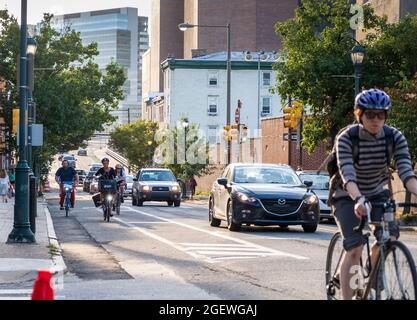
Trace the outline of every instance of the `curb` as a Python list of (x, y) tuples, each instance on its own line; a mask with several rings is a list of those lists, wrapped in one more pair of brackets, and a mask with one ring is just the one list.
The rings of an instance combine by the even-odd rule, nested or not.
[(47, 232), (50, 245), (53, 248), (57, 248), (52, 254), (51, 252), (52, 260), (55, 266), (53, 272), (56, 273), (66, 273), (68, 269), (61, 254), (62, 250), (57, 239), (50, 212), (44, 198), (44, 209), (46, 217), (47, 225)]
[(416, 232), (417, 234), (417, 227), (409, 226), (400, 226), (399, 225), (400, 231), (407, 231)]

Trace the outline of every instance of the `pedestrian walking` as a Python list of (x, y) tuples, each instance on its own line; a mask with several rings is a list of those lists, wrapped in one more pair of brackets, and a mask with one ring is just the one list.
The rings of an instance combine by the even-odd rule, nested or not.
[(2, 197), (3, 203), (7, 203), (8, 201), (8, 195), (10, 184), (8, 175), (6, 171), (7, 170), (1, 169), (0, 172), (0, 196)]
[(192, 177), (189, 182), (191, 194), (191, 199), (193, 199), (193, 197), (194, 197), (197, 184), (197, 183), (194, 177)]
[(8, 173), (10, 185), (10, 192), (11, 196), (14, 196), (15, 194), (15, 168), (11, 168)]

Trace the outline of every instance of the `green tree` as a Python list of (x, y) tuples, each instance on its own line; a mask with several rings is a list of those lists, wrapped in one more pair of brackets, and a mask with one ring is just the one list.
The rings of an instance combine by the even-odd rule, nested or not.
[[(354, 82), (352, 78), (337, 76), (354, 74), (350, 54), (351, 49), (356, 44), (350, 25), (352, 16), (349, 1), (343, 0), (302, 0), (302, 7), (297, 9), (295, 18), (276, 23), (276, 33), (281, 36), (283, 45), (282, 52), (283, 61), (274, 65), (277, 72), (277, 90), (282, 97), (290, 96), (309, 106), (309, 112), (312, 116), (307, 118), (304, 124), (303, 137), (303, 146), (312, 152), (319, 142), (325, 140), (330, 136), (334, 138), (340, 128), (353, 121)], [(373, 28), (378, 32), (385, 24), (385, 20), (377, 18), (369, 7), (364, 6), (364, 23), (366, 28)], [(363, 85), (370, 85), (365, 81)]]
[[(68, 27), (60, 31), (55, 30), (52, 25), (52, 15), (46, 13), (41, 24), (40, 32), (34, 37), (38, 43), (38, 48), (35, 59), (35, 85), (33, 96), (36, 103), (36, 122), (44, 124), (44, 144), (42, 148), (35, 148), (34, 157), (39, 167), (43, 168), (48, 167), (53, 156), (59, 152), (76, 149), (92, 136), (95, 131), (102, 131), (105, 125), (111, 124), (115, 119), (108, 113), (117, 107), (119, 102), (123, 97), (122, 86), (126, 79), (123, 68), (114, 62), (108, 64), (103, 73), (93, 59), (98, 55), (96, 42), (84, 46), (78, 33)], [(16, 59), (19, 48), (18, 25), (16, 20), (4, 9), (0, 14), (0, 44), (2, 57), (0, 75), (15, 81)]]
[[(157, 163), (172, 170), (176, 177), (187, 181), (192, 177), (211, 173), (211, 166), (209, 165), (208, 150), (208, 145), (204, 135), (200, 132), (198, 124), (189, 124), (187, 128), (181, 125), (159, 131), (156, 136), (159, 146), (156, 151), (155, 159)], [(188, 118), (181, 118), (180, 123), (188, 123)]]
[(110, 134), (109, 146), (111, 147), (128, 160), (130, 165), (131, 165), (136, 169), (152, 164), (152, 160), (154, 152), (158, 144), (153, 140), (159, 125), (152, 121), (136, 121), (136, 122), (118, 127)]

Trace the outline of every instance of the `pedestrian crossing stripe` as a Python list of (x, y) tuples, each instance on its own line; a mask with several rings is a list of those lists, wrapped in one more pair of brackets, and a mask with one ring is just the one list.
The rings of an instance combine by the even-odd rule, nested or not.
[(181, 245), (185, 251), (189, 253), (193, 252), (194, 253), (203, 256), (208, 259), (213, 261), (220, 260), (247, 259), (259, 257), (282, 256), (281, 252), (266, 248), (262, 249), (256, 246), (252, 246), (249, 244), (230, 244), (208, 243), (179, 243), (180, 247)]

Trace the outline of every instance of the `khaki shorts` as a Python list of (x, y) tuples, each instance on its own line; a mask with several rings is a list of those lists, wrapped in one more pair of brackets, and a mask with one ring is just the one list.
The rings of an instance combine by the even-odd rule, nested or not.
[[(359, 225), (360, 221), (354, 213), (354, 201), (349, 197), (342, 197), (344, 198), (333, 199), (332, 210), (338, 226), (343, 238), (343, 246), (346, 251), (349, 251), (357, 247), (366, 243), (366, 239), (363, 235), (362, 231), (356, 233), (353, 229)], [(372, 221), (381, 221), (383, 214), (383, 208), (377, 207), (373, 207), (371, 213)], [(370, 201), (383, 201), (389, 199), (389, 190), (384, 190), (382, 193), (376, 196), (369, 198)], [(390, 235), (399, 238), (399, 226), (393, 221), (389, 223), (389, 229)], [(383, 231), (381, 226), (373, 227), (373, 234), (379, 241), (382, 237)]]

